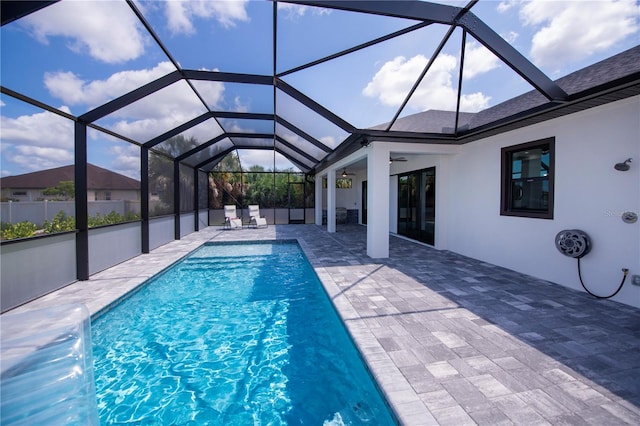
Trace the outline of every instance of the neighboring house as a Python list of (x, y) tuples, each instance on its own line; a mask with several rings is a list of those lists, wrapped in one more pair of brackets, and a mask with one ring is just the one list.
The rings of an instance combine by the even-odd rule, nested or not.
[[(53, 196), (43, 196), (43, 189), (54, 187), (64, 181), (74, 181), (74, 165), (69, 165), (61, 167), (13, 176), (4, 177), (0, 179), (0, 184), (2, 200), (25, 201), (37, 201), (57, 198)], [(121, 200), (136, 201), (140, 200), (140, 181), (88, 163), (87, 167), (88, 187), (87, 196), (89, 201), (114, 200)]]

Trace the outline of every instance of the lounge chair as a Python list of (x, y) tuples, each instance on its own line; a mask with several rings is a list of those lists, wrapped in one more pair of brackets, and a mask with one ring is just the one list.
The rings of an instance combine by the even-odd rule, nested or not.
[(224, 205), (225, 222), (224, 227), (226, 229), (242, 229), (242, 223), (241, 219), (237, 217), (236, 209), (235, 205)]
[(268, 227), (267, 223), (266, 218), (260, 216), (259, 205), (249, 205), (250, 224), (256, 228), (264, 227)]

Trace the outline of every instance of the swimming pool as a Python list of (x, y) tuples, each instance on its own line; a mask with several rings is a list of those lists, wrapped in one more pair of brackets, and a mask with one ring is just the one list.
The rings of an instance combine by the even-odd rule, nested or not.
[(101, 423), (250, 425), (257, 424), (362, 424), (391, 425), (395, 422), (310, 264), (296, 242), (206, 244), (155, 278), (135, 294), (97, 319), (92, 325), (92, 334), (98, 407)]

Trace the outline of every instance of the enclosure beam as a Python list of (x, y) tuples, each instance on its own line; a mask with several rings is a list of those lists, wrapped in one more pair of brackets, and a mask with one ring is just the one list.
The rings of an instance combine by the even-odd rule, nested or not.
[(198, 169), (194, 168), (193, 171), (194, 171), (193, 175), (194, 183), (194, 222), (194, 231), (197, 232), (199, 231), (199, 176)]
[(74, 149), (75, 153), (75, 202), (76, 238), (76, 268), (78, 280), (89, 280), (89, 252), (88, 229), (88, 198), (87, 193), (88, 189), (87, 174), (87, 126), (85, 122), (76, 121), (74, 130), (75, 136), (75, 145)]
[(140, 210), (141, 218), (141, 249), (142, 253), (150, 253), (150, 246), (149, 242), (150, 238), (149, 231), (149, 166), (149, 149), (143, 146), (141, 149), (141, 167), (140, 172), (141, 176), (141, 212)]
[(173, 196), (174, 210), (174, 239), (179, 241), (181, 237), (180, 220), (180, 164), (177, 160), (173, 162), (174, 167), (173, 174), (174, 198)]

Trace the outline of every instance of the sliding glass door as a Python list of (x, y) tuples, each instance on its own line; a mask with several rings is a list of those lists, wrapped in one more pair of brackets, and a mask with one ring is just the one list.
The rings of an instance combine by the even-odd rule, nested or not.
[(413, 239), (433, 245), (435, 240), (435, 168), (431, 168), (399, 175), (398, 180), (398, 233)]

